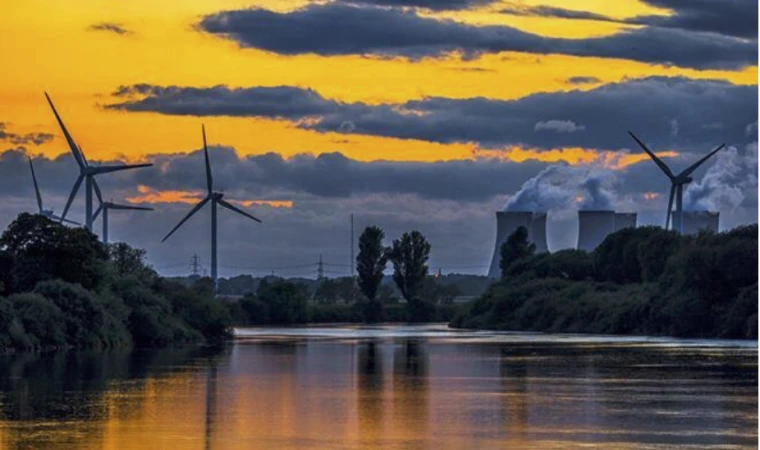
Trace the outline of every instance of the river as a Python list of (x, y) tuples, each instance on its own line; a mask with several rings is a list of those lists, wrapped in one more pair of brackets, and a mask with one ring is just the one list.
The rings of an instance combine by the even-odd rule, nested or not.
[(221, 350), (192, 349), (124, 352), (73, 352), (45, 355), (23, 354), (0, 357), (0, 449), (378, 449), (624, 449), (757, 448), (758, 386), (756, 341), (685, 340), (680, 339), (460, 331), (448, 330), (445, 325), (408, 326), (275, 328), (237, 329), (235, 342)]

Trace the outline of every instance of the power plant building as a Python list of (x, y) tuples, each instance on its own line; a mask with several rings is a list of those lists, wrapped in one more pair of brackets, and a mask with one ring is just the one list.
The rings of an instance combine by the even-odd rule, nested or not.
[[(683, 211), (683, 235), (692, 235), (697, 234), (701, 231), (719, 232), (719, 219), (720, 213), (718, 212), (703, 210), (691, 210), (687, 211)], [(676, 212), (672, 212), (671, 219), (675, 219)]]
[(579, 223), (578, 234), (577, 249), (589, 252), (593, 251), (607, 236), (616, 230), (616, 213), (612, 210), (579, 210), (578, 215)]
[(637, 213), (625, 213), (615, 212), (615, 232), (625, 228), (635, 228), (637, 225)]
[(497, 227), (495, 246), (488, 276), (492, 278), (499, 278), (501, 274), (500, 263), (500, 250), (501, 246), (509, 237), (509, 236), (521, 226), (525, 227), (528, 231), (528, 239), (536, 245), (536, 252), (539, 253), (548, 251), (546, 236), (546, 213), (536, 213), (529, 211), (500, 211), (496, 213)]

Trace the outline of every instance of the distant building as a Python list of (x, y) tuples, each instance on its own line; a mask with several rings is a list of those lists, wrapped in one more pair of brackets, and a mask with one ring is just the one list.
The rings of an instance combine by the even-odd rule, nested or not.
[(536, 213), (529, 211), (501, 211), (496, 212), (497, 226), (497, 230), (494, 250), (488, 274), (489, 278), (499, 278), (501, 273), (500, 264), (500, 247), (516, 229), (522, 226), (528, 230), (528, 239), (536, 245), (536, 252), (539, 253), (548, 251), (546, 236), (546, 213)]
[(578, 212), (579, 225), (577, 249), (589, 252), (593, 251), (608, 235), (625, 228), (635, 228), (637, 225), (637, 213), (622, 213), (611, 210), (582, 210)]
[[(691, 235), (696, 234), (703, 230), (715, 232), (715, 233), (719, 232), (719, 222), (720, 214), (719, 212), (703, 210), (691, 210), (687, 211), (683, 211), (683, 235)], [(671, 223), (675, 217), (676, 213), (672, 211), (671, 216)]]

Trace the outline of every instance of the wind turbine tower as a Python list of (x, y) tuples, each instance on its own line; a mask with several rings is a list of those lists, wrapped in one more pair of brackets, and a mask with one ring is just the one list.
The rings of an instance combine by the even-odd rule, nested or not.
[(206, 142), (205, 127), (202, 125), (203, 146), (205, 161), (207, 187), (208, 193), (162, 240), (163, 243), (192, 216), (207, 203), (211, 201), (211, 275), (215, 291), (217, 286), (217, 205), (221, 206), (251, 219), (259, 223), (262, 221), (228, 202), (223, 199), (224, 193), (213, 191), (213, 182)]
[(92, 197), (93, 188), (100, 199), (101, 196), (99, 188), (95, 182), (95, 176), (97, 175), (119, 171), (152, 166), (152, 164), (120, 165), (112, 165), (90, 166), (85, 157), (81, 149), (75, 142), (69, 133), (47, 93), (45, 93), (46, 98), (57, 120), (72, 153), (79, 167), (80, 173), (73, 187), (61, 217), (63, 221), (83, 181), (85, 181), (85, 193), (86, 197), (85, 210), (85, 227), (91, 231), (94, 218), (93, 211), (93, 201)]
[(676, 209), (673, 215), (673, 228), (683, 234), (683, 186), (693, 181), (691, 174), (705, 162), (723, 148), (726, 144), (722, 144), (687, 168), (682, 171), (678, 174), (674, 174), (668, 166), (659, 158), (631, 131), (628, 132), (631, 136), (642, 148), (666, 175), (669, 179), (671, 183), (666, 220), (665, 229), (669, 229), (674, 197), (676, 202)]
[(44, 209), (42, 200), (36, 177), (33, 166), (32, 159), (28, 158), (33, 180), (36, 196), (39, 214), (49, 219), (54, 220), (65, 222), (76, 225), (80, 225), (79, 223), (60, 217), (54, 214), (53, 210), (48, 210)]
[(130, 205), (118, 204), (111, 201), (104, 203), (101, 199), (100, 205), (94, 214), (92, 219), (96, 219), (101, 212), (103, 213), (102, 220), (103, 231), (102, 234), (102, 239), (103, 243), (108, 244), (108, 224), (109, 210), (131, 210), (152, 211), (153, 208)]

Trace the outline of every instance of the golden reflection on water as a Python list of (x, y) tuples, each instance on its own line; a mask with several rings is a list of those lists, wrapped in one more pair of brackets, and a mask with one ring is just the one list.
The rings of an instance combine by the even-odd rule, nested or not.
[(447, 340), (399, 337), (361, 340), (257, 339), (238, 343), (219, 354), (154, 355), (118, 356), (5, 357), (0, 363), (0, 449), (217, 449), (428, 449), (681, 448), (757, 448), (757, 349), (734, 351), (707, 350), (665, 351), (645, 347), (522, 346), (475, 343), (460, 344)]

